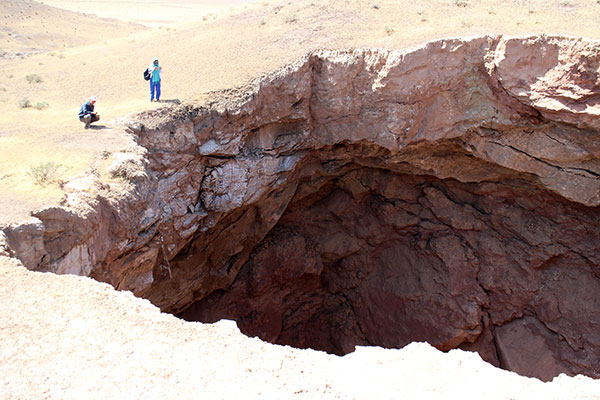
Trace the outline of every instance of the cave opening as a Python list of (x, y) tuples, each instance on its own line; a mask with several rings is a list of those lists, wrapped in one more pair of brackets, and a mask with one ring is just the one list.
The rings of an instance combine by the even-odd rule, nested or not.
[[(598, 313), (592, 294), (600, 290), (597, 267), (585, 255), (593, 252), (598, 235), (599, 210), (570, 202), (535, 185), (527, 176), (477, 162), (449, 144), (438, 148), (429, 158), (454, 157), (455, 166), (490, 171), (495, 178), (471, 183), (419, 174), (400, 161), (387, 169), (375, 164), (374, 149), (344, 144), (309, 156), (291, 184), (262, 200), (283, 199), (267, 209), (278, 216), (275, 223), (244, 243), (226, 263), (227, 273), (233, 276), (181, 307), (175, 314), (189, 321), (215, 322), (221, 319), (234, 319), (243, 333), (274, 343), (344, 355), (355, 350), (355, 345), (401, 348), (413, 341), (426, 341), (441, 350), (461, 349), (479, 352), (484, 360), (503, 368), (548, 380), (562, 372), (597, 374), (596, 368), (572, 362), (589, 356), (580, 328), (575, 332), (565, 328), (574, 324), (586, 325), (587, 317)], [(212, 243), (229, 240), (237, 228), (259, 217), (265, 220), (265, 212), (247, 209), (226, 222), (233, 231), (220, 229)], [(194, 257), (194, 248), (206, 250), (205, 237), (200, 247), (192, 244), (172, 261), (176, 264)], [(573, 296), (587, 296), (578, 304), (565, 300)], [(418, 153), (419, 149), (407, 149), (407, 153)]]

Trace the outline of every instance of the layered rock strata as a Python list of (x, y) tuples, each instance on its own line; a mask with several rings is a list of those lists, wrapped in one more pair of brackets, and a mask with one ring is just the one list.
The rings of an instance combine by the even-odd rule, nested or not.
[(67, 196), (64, 207), (48, 208), (34, 214), (39, 221), (6, 228), (5, 253), (17, 256), (30, 269), (87, 275), (150, 300), (162, 309), (188, 319), (208, 321), (234, 317), (243, 332), (269, 341), (345, 354), (358, 345), (401, 347), (412, 341), (427, 341), (442, 350), (460, 348), (478, 351), (486, 361), (523, 374), (548, 379), (562, 372), (600, 377), (600, 237), (599, 44), (578, 39), (485, 37), (469, 40), (443, 40), (412, 51), (367, 50), (319, 51), (257, 81), (244, 90), (221, 93), (213, 104), (170, 107), (140, 116), (127, 127), (140, 146), (136, 152), (110, 155), (109, 179), (91, 176), (74, 179), (65, 186)]

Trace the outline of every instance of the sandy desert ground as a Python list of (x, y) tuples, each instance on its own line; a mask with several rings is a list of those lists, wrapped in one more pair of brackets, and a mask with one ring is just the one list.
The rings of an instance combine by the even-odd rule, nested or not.
[[(26, 218), (31, 209), (59, 202), (62, 196), (58, 183), (41, 186), (30, 176), (31, 168), (49, 162), (59, 165), (58, 180), (95, 168), (104, 155), (130, 144), (110, 130), (116, 120), (128, 114), (163, 106), (149, 101), (148, 85), (142, 78), (142, 71), (154, 56), (159, 57), (164, 70), (163, 101), (172, 102), (210, 98), (209, 92), (241, 85), (265, 72), (277, 68), (314, 48), (365, 47), (408, 48), (437, 38), (501, 33), (510, 35), (553, 34), (580, 36), (596, 39), (600, 36), (600, 3), (586, 0), (553, 1), (429, 0), (418, 2), (382, 0), (333, 0), (325, 2), (271, 0), (250, 2), (240, 0), (220, 1), (181, 0), (173, 1), (145, 0), (136, 2), (47, 0), (43, 4), (27, 0), (5, 0), (0, 5), (0, 117), (0, 202), (3, 206), (0, 223), (9, 223)], [(96, 94), (102, 120), (97, 129), (85, 131), (75, 114), (90, 94)], [(41, 81), (31, 83), (25, 78), (36, 74)], [(22, 108), (27, 100), (33, 107)]]
[(425, 343), (413, 343), (400, 350), (386, 350), (376, 347), (362, 347), (343, 358), (321, 352), (274, 345), (242, 335), (232, 321), (222, 321), (216, 324), (189, 323), (160, 312), (146, 300), (136, 298), (129, 292), (117, 292), (108, 285), (78, 276), (32, 272), (0, 258), (1, 303), (5, 305), (0, 313), (0, 331), (4, 338), (0, 347), (0, 399), (235, 399), (431, 399), (483, 398), (492, 400), (579, 400), (599, 400), (600, 381), (582, 376), (572, 378), (562, 375), (547, 383), (498, 369), (481, 361), (478, 354), (456, 350), (445, 354)]
[(247, 0), (177, 0), (173, 1), (155, 0), (140, 0), (132, 1), (110, 0), (84, 1), (76, 0), (41, 0), (41, 2), (54, 7), (82, 13), (92, 13), (96, 16), (100, 17), (117, 19), (121, 21), (127, 21), (157, 27), (162, 25), (197, 20), (224, 12), (229, 12), (237, 7), (247, 5), (253, 1)]

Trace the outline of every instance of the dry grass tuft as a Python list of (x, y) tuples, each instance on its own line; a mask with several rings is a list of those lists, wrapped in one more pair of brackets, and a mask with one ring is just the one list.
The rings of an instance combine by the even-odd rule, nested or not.
[(29, 74), (25, 76), (26, 81), (31, 84), (35, 83), (39, 83), (43, 82), (42, 78), (37, 74)]
[(24, 98), (18, 101), (18, 106), (21, 108), (27, 108), (31, 107), (31, 103), (28, 99)]
[(46, 102), (38, 102), (32, 107), (35, 108), (37, 110), (43, 110), (49, 107), (49, 104)]
[(61, 170), (65, 171), (70, 169), (61, 164), (57, 164), (53, 162), (41, 162), (34, 166), (30, 166), (29, 170), (27, 174), (34, 179), (36, 183), (42, 186), (46, 186), (52, 183), (59, 183), (58, 177)]

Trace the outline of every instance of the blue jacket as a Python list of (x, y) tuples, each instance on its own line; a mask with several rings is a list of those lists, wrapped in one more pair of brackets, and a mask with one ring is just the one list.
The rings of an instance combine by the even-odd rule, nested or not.
[(94, 110), (94, 105), (91, 104), (89, 100), (81, 106), (78, 116), (80, 118), (88, 114), (92, 114)]
[[(152, 59), (152, 63), (148, 66), (148, 70), (151, 75), (151, 79), (152, 83), (156, 83), (161, 81), (162, 79), (162, 69), (159, 64), (157, 58)], [(155, 66), (154, 62), (157, 62)]]

